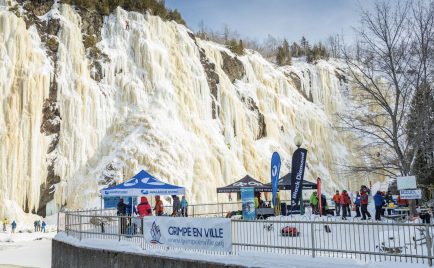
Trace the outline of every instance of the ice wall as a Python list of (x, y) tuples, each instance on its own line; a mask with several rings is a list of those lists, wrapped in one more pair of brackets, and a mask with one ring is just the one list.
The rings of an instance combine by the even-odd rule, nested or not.
[[(1, 188), (0, 198), (13, 200), (21, 206), (38, 207), (39, 187), (46, 177), (47, 161), (54, 161), (55, 172), (62, 179), (54, 188), (54, 203), (73, 209), (96, 206), (98, 202), (98, 190), (109, 183), (129, 178), (142, 168), (169, 182), (186, 186), (189, 203), (216, 202), (216, 188), (237, 180), (247, 173), (265, 182), (269, 181), (271, 152), (278, 151), (283, 159), (282, 175), (288, 172), (291, 155), (295, 149), (294, 138), (298, 132), (304, 137), (304, 146), (309, 150), (306, 178), (312, 180), (322, 176), (329, 191), (348, 183), (339, 174), (339, 163), (351, 162), (353, 157), (348, 151), (351, 140), (334, 130), (334, 113), (344, 106), (343, 84), (336, 75), (338, 63), (322, 61), (315, 66), (300, 62), (290, 67), (278, 68), (251, 50), (239, 58), (246, 73), (239, 79), (232, 81), (222, 67), (224, 63), (222, 52), (235, 57), (230, 51), (220, 45), (206, 41), (192, 39), (188, 29), (173, 22), (164, 22), (158, 17), (118, 9), (105, 20), (102, 30), (102, 41), (97, 44), (98, 48), (108, 56), (110, 61), (102, 64), (103, 79), (97, 82), (91, 78), (91, 70), (82, 41), (81, 18), (74, 9), (67, 5), (56, 5), (50, 13), (60, 20), (60, 30), (57, 37), (59, 44), (56, 69), (50, 68), (50, 59), (43, 51), (35, 29), (30, 27), (27, 31), (23, 20), (6, 11), (0, 12), (0, 65), (1, 105), (0, 113), (1, 155), (0, 170)], [(57, 86), (57, 102), (61, 119), (59, 142), (55, 150), (47, 155), (49, 138), (40, 134), (42, 102), (47, 96), (50, 79), (55, 73)], [(215, 64), (215, 72), (219, 78), (216, 95), (213, 97), (201, 59), (205, 56), (210, 63)], [(267, 136), (259, 138), (258, 113), (263, 114)], [(215, 119), (212, 115), (212, 98), (220, 110)], [(255, 111), (247, 101), (257, 106)], [(130, 28), (125, 30), (126, 19)]]
[[(23, 208), (27, 206), (31, 208), (38, 207), (40, 186), (46, 177), (46, 163), (45, 158), (50, 138), (43, 135), (40, 131), (43, 101), (48, 97), (51, 70), (50, 63), (43, 49), (35, 27), (26, 28), (25, 22), (9, 12), (0, 10), (0, 200), (14, 200)], [(0, 204), (0, 216), (4, 213), (5, 207)], [(4, 205), (4, 201), (0, 201)]]

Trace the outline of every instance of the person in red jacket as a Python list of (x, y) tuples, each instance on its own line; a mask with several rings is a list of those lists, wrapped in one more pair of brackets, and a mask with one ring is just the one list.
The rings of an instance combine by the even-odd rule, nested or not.
[(139, 214), (140, 217), (149, 216), (153, 215), (152, 214), (152, 210), (150, 205), (146, 197), (142, 196), (144, 197), (141, 197), (141, 203), (137, 206), (137, 210)]
[(341, 195), (340, 196), (340, 203), (342, 207), (342, 219), (344, 220), (348, 219), (345, 217), (347, 217), (349, 206), (351, 203), (350, 197), (349, 196), (346, 190), (343, 190)]
[(370, 191), (366, 186), (362, 185), (360, 191), (360, 203), (361, 207), (362, 219), (360, 220), (366, 220), (366, 216), (368, 216), (368, 220), (372, 219), (371, 218), (371, 214), (368, 212), (367, 208), (369, 200), (369, 193)]

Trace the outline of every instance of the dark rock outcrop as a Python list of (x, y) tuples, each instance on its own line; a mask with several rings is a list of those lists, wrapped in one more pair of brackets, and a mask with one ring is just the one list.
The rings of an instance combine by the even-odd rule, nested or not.
[(223, 50), (221, 53), (223, 60), (222, 70), (225, 72), (233, 84), (235, 80), (239, 80), (243, 78), (246, 73), (245, 69), (241, 61), (236, 57), (232, 57), (225, 52)]
[(244, 98), (246, 97), (241, 97), (241, 100), (246, 106), (249, 110), (255, 113), (258, 119), (258, 124), (259, 130), (257, 135), (256, 140), (258, 140), (267, 136), (266, 126), (265, 119), (264, 115), (260, 112), (258, 107), (254, 100), (250, 97)]
[(219, 77), (217, 73), (215, 71), (215, 64), (209, 61), (209, 60), (206, 56), (205, 50), (199, 46), (195, 37), (193, 33), (189, 32), (189, 35), (194, 41), (199, 50), (200, 57), (200, 61), (203, 67), (207, 77), (207, 82), (210, 88), (212, 101), (212, 118), (215, 119), (217, 118), (220, 112), (218, 105), (218, 89), (217, 85), (219, 84)]
[[(311, 102), (313, 102), (313, 97), (311, 91), (312, 90), (309, 90), (309, 94), (308, 96), (302, 87), (301, 80), (301, 79), (297, 73), (291, 71), (288, 75), (288, 73), (285, 73), (286, 76), (291, 79), (292, 83), (297, 91), (307, 100)], [(309, 79), (311, 79), (309, 70)], [(310, 82), (310, 88), (311, 86), (311, 80), (309, 80)], [(303, 74), (304, 76), (304, 71)]]

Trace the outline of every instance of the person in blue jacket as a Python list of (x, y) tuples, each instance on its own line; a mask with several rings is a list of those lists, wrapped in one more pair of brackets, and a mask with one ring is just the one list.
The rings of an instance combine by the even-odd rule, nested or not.
[(384, 197), (382, 196), (380, 191), (377, 191), (373, 198), (374, 199), (375, 207), (376, 211), (375, 220), (380, 221), (381, 221), (381, 218), (382, 208), (385, 202)]
[(354, 217), (361, 217), (360, 208), (360, 195), (358, 191), (356, 193), (355, 201), (354, 199), (354, 204), (356, 208), (356, 216)]
[(42, 228), (41, 231), (45, 233), (46, 231), (46, 225), (45, 221), (42, 221), (42, 226), (41, 224)]
[(11, 225), (12, 229), (12, 233), (15, 233), (15, 230), (17, 225), (14, 219)]

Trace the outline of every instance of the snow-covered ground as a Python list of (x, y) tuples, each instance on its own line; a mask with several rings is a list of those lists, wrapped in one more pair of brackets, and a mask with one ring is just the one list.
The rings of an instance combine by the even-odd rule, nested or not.
[[(11, 228), (9, 224), (6, 232), (0, 232), (0, 267), (51, 267), (51, 240), (56, 234), (56, 217), (53, 216), (43, 219), (47, 224), (46, 231), (45, 233), (39, 232), (34, 232), (33, 224), (30, 221), (30, 215), (27, 216), (24, 222), (17, 221), (17, 228), (16, 233), (11, 233)], [(41, 218), (39, 217), (33, 216), (34, 220)]]
[(163, 256), (169, 256), (177, 259), (180, 255), (184, 258), (198, 260), (225, 263), (223, 264), (244, 265), (250, 267), (265, 267), (306, 268), (310, 267), (315, 268), (336, 268), (361, 267), (372, 268), (376, 267), (383, 268), (389, 267), (400, 268), (412, 268), (427, 267), (427, 264), (404, 263), (388, 262), (360, 261), (362, 260), (336, 258), (320, 257), (313, 258), (310, 256), (305, 256), (286, 254), (279, 254), (260, 252), (241, 252), (236, 255), (213, 255), (194, 252), (186, 252), (178, 250), (168, 250), (150, 249), (144, 250), (138, 245), (126, 241), (91, 239), (84, 239), (80, 241), (63, 233), (59, 233), (54, 239), (78, 246), (85, 246), (91, 248), (99, 248), (121, 252), (125, 251), (142, 254), (147, 254)]
[(0, 267), (7, 267), (11, 265), (27, 267), (51, 267), (51, 240), (56, 233), (52, 232), (43, 233), (39, 232), (34, 232), (28, 233), (26, 229), (24, 232), (12, 234), (9, 231), (5, 233), (3, 232), (0, 233)]

